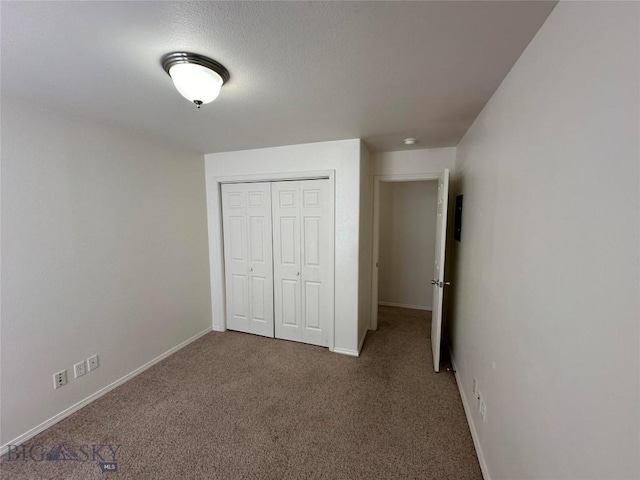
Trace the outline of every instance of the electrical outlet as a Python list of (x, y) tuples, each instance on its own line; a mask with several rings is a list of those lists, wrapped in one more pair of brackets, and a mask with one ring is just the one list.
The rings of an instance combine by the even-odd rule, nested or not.
[(53, 375), (54, 385), (54, 389), (60, 388), (61, 387), (67, 384), (67, 374), (66, 369), (62, 371), (57, 373)]
[(485, 420), (486, 412), (486, 403), (485, 405), (484, 399), (480, 398), (479, 410), (480, 414), (481, 417), (483, 421)]
[(85, 360), (81, 362), (77, 363), (74, 366), (74, 377), (77, 378), (86, 374), (87, 372)]
[(477, 381), (474, 377), (473, 382), (473, 388), (472, 392), (474, 395), (475, 397), (477, 394)]
[(90, 357), (87, 359), (88, 371), (91, 371), (99, 367), (99, 362), (98, 355), (93, 355), (95, 356)]

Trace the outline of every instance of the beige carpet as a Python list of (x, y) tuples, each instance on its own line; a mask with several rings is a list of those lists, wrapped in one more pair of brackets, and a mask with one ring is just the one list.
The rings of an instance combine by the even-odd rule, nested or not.
[[(56, 461), (7, 460), (6, 455), (0, 467), (2, 479), (269, 479), (297, 479), (314, 478), (337, 479), (482, 479), (480, 470), (453, 375), (449, 372), (433, 373), (429, 338), (431, 313), (381, 306), (378, 332), (369, 332), (360, 359), (331, 353), (327, 349), (233, 332), (209, 334), (27, 442), (26, 451), (36, 445), (34, 458), (64, 443), (65, 448), (53, 451), (54, 458), (70, 458)], [(101, 448), (93, 461), (92, 445), (121, 445), (116, 453), (118, 473), (102, 473), (97, 462), (113, 460), (108, 447)]]

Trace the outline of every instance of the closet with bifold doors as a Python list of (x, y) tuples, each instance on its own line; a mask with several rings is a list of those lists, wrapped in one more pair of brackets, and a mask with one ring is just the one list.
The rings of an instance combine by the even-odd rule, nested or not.
[(329, 335), (332, 330), (334, 310), (334, 270), (333, 205), (329, 179), (311, 180), (221, 184), (226, 296), (227, 329), (324, 346), (329, 346)]

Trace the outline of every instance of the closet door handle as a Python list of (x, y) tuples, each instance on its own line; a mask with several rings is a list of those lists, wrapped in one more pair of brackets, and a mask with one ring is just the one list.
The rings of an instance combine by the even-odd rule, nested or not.
[(253, 270), (252, 266), (251, 268), (250, 266), (249, 271), (252, 272)]
[(300, 272), (296, 272), (296, 276), (299, 276), (300, 274)]

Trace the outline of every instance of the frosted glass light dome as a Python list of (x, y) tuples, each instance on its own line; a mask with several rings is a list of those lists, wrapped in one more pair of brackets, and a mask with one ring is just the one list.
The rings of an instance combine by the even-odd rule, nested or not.
[(163, 56), (161, 63), (165, 71), (169, 75), (180, 94), (198, 107), (211, 102), (217, 98), (223, 85), (229, 80), (230, 76), (226, 68), (216, 61), (201, 55), (185, 52), (173, 52)]
[(178, 63), (169, 68), (169, 73), (178, 92), (184, 97), (190, 101), (197, 104), (208, 104), (217, 98), (223, 84), (223, 79), (219, 74), (203, 66), (190, 63)]

